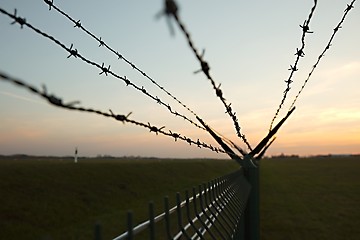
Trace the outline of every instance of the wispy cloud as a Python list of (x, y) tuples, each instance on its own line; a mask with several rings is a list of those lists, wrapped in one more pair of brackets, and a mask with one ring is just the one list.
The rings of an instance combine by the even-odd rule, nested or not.
[(344, 88), (345, 84), (351, 85), (351, 82), (354, 82), (354, 79), (358, 78), (360, 71), (360, 61), (351, 61), (353, 62), (348, 62), (340, 64), (336, 67), (330, 68), (325, 69), (319, 72), (315, 78), (315, 75), (311, 81), (311, 86), (309, 86), (303, 94), (309, 96), (312, 95), (318, 95), (326, 92), (333, 91), (335, 89)]
[(355, 108), (328, 108), (320, 113), (319, 117), (320, 119), (323, 123), (328, 122), (347, 122), (360, 121), (360, 110)]
[(22, 96), (12, 93), (8, 92), (0, 91), (0, 94), (13, 98), (29, 102), (43, 105), (47, 105), (45, 104), (47, 103), (40, 101), (30, 98)]
[(354, 62), (350, 62), (342, 64), (337, 67), (330, 69), (323, 73), (326, 76), (328, 76), (338, 80), (339, 81), (343, 81), (339, 78), (341, 77), (342, 78), (354, 75), (357, 75), (360, 71), (360, 61), (352, 61)]

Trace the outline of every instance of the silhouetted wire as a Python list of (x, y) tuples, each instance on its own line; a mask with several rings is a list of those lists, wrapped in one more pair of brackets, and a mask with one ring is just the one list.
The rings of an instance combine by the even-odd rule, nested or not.
[(180, 140), (194, 146), (201, 147), (205, 148), (217, 153), (221, 153), (228, 154), (228, 153), (221, 149), (201, 141), (198, 138), (197, 141), (192, 140), (192, 139), (170, 130), (165, 131), (165, 126), (159, 127), (154, 126), (149, 123), (143, 123), (135, 120), (129, 119), (131, 112), (126, 115), (116, 114), (111, 110), (109, 110), (110, 113), (105, 112), (98, 110), (90, 108), (78, 107), (79, 101), (73, 101), (68, 103), (64, 103), (62, 99), (52, 94), (48, 94), (46, 86), (43, 86), (43, 90), (41, 91), (35, 87), (21, 80), (12, 77), (0, 71), (0, 79), (6, 81), (10, 82), (20, 87), (27, 89), (33, 93), (45, 99), (52, 105), (65, 109), (83, 112), (87, 112), (97, 114), (105, 117), (109, 117), (114, 119), (123, 123), (130, 123), (142, 127), (149, 129), (150, 132), (156, 133), (156, 135), (161, 134), (167, 136), (172, 137), (175, 141)]
[(333, 32), (326, 46), (323, 51), (318, 57), (317, 61), (316, 62), (313, 66), (307, 77), (304, 82), (299, 91), (295, 97), (289, 109), (290, 109), (295, 106), (295, 104), (300, 95), (305, 87), (311, 76), (315, 70), (318, 65), (320, 61), (325, 55), (326, 51), (330, 49), (331, 45), (332, 42), (336, 34), (340, 28), (342, 28), (341, 24), (342, 25), (347, 15), (352, 8), (354, 8), (354, 4), (356, 0), (354, 0), (349, 4), (348, 4), (340, 21), (337, 25), (333, 30)]
[[(127, 122), (147, 128), (152, 132), (159, 133), (174, 138), (176, 142), (179, 139), (188, 143), (209, 149), (215, 152), (219, 152), (229, 154), (229, 153), (221, 149), (213, 147), (199, 140), (195, 141), (180, 134), (170, 131), (166, 132), (163, 130), (165, 126), (158, 128), (158, 127), (128, 119), (129, 115), (116, 115), (110, 110), (111, 114), (89, 108), (78, 107), (74, 106), (79, 102), (73, 102), (64, 104), (61, 99), (52, 95), (48, 95), (45, 86), (43, 92), (21, 81), (12, 78), (0, 72), (0, 77), (5, 80), (8, 80), (18, 85), (29, 89), (30, 91), (47, 99), (50, 104), (71, 110), (95, 113), (107, 117), (111, 117), (122, 122)], [(69, 53), (68, 58), (72, 57), (79, 58), (83, 61), (100, 69), (100, 74), (110, 75), (123, 81), (127, 86), (131, 86), (154, 100), (161, 105), (165, 106), (172, 114), (183, 118), (197, 127), (203, 129), (204, 128), (185, 116), (173, 111), (170, 105), (165, 103), (156, 96), (151, 95), (144, 87), (139, 87), (126, 78), (118, 75), (110, 70), (110, 64), (107, 68), (102, 62), (102, 65), (87, 59), (78, 52), (77, 49), (73, 48), (73, 43), (69, 48), (52, 36), (27, 23), (25, 18), (19, 17), (15, 8), (14, 14), (9, 13), (0, 7), (0, 12), (15, 20), (11, 24), (19, 24), (22, 29), (25, 25), (37, 33), (51, 40)], [(233, 121), (238, 135), (245, 143), (250, 150), (252, 150), (244, 135), (240, 133), (240, 128), (235, 113), (232, 112), (231, 104), (227, 104), (222, 92), (220, 88), (221, 84), (217, 87), (209, 72), (210, 68), (207, 62), (203, 60), (204, 52), (200, 55), (194, 45), (188, 32), (178, 16), (177, 11), (177, 6), (173, 0), (165, 0), (166, 6), (164, 13), (168, 16), (173, 16), (182, 31), (185, 35), (189, 45), (201, 65), (201, 69), (210, 81), (217, 95), (221, 100), (226, 108), (226, 112), (230, 115)], [(74, 23), (76, 27), (80, 28), (99, 42), (99, 47), (104, 46), (113, 53), (120, 59), (122, 59), (134, 69), (141, 73), (144, 77), (148, 78), (151, 82), (161, 89), (194, 115), (199, 118), (195, 113), (174, 96), (166, 90), (144, 72), (120, 54), (108, 46), (102, 39), (97, 37), (85, 28), (81, 26), (80, 20), (76, 21), (64, 12), (55, 6), (52, 1), (44, 0), (49, 6), (49, 11), (52, 7), (65, 16)], [(312, 33), (309, 29), (309, 24), (317, 4), (317, 0), (314, 0), (314, 5), (311, 10), (307, 20), (300, 26), (303, 31), (301, 39), (301, 48), (296, 48), (296, 59), (294, 65), (290, 65), (290, 76), (285, 82), (287, 85), (281, 102), (270, 125), (270, 131), (287, 97), (292, 82), (292, 78), (297, 68), (298, 63), (301, 57), (304, 57), (305, 41), (305, 37), (306, 33)], [(355, 0), (353, 0), (347, 7), (341, 20), (335, 28), (331, 37), (323, 52), (319, 55), (318, 59), (291, 105), (290, 109), (292, 109), (322, 57), (324, 57), (326, 52), (331, 46), (332, 41), (345, 19), (350, 10), (354, 7)], [(223, 138), (234, 146), (234, 143), (219, 134)]]
[(273, 127), (273, 125), (275, 121), (278, 116), (280, 111), (282, 108), (284, 104), (288, 94), (291, 88), (290, 86), (292, 82), (292, 78), (294, 74), (298, 69), (297, 67), (299, 62), (300, 58), (305, 56), (304, 50), (305, 48), (305, 37), (307, 33), (314, 33), (310, 31), (309, 30), (309, 25), (317, 5), (317, 0), (314, 0), (314, 4), (310, 11), (308, 18), (304, 21), (303, 25), (299, 25), (302, 29), (301, 43), (301, 47), (296, 49), (296, 54), (295, 52), (296, 57), (295, 61), (293, 65), (290, 65), (290, 68), (287, 70), (290, 70), (290, 74), (287, 80), (285, 80), (286, 86), (286, 88), (283, 93), (283, 96), (279, 105), (272, 120), (270, 124), (269, 130), (270, 132)]
[(141, 92), (145, 95), (149, 97), (159, 104), (167, 108), (169, 112), (178, 117), (182, 118), (198, 128), (203, 129), (203, 127), (184, 115), (183, 115), (172, 109), (171, 105), (162, 101), (158, 96), (154, 96), (149, 93), (144, 87), (140, 87), (131, 82), (126, 76), (121, 76), (110, 70), (110, 64), (107, 68), (103, 62), (101, 65), (86, 58), (79, 53), (77, 49), (73, 48), (73, 43), (69, 48), (52, 36), (40, 30), (27, 22), (25, 18), (21, 18), (17, 16), (17, 12), (15, 8), (14, 14), (12, 14), (1, 8), (0, 7), (0, 12), (15, 20), (11, 24), (19, 23), (21, 27), (26, 26), (44, 37), (49, 39), (68, 52), (69, 54), (67, 58), (73, 57), (78, 58), (87, 63), (100, 69), (101, 71), (99, 75), (105, 74), (107, 76), (109, 74), (118, 79), (123, 81), (127, 85), (125, 86), (130, 86)]
[(247, 140), (244, 134), (241, 133), (241, 129), (235, 112), (233, 112), (231, 105), (227, 103), (225, 97), (224, 99), (223, 93), (221, 89), (221, 83), (217, 86), (213, 78), (211, 77), (209, 63), (204, 60), (204, 56), (205, 50), (200, 55), (193, 42), (191, 36), (189, 32), (184, 25), (179, 17), (178, 12), (178, 8), (176, 2), (173, 0), (165, 0), (165, 6), (162, 14), (168, 17), (173, 16), (176, 22), (181, 30), (184, 34), (187, 40), (189, 46), (193, 52), (200, 63), (201, 69), (195, 72), (196, 73), (202, 71), (210, 81), (212, 86), (215, 91), (216, 95), (221, 101), (225, 107), (227, 113), (231, 118), (235, 127), (238, 138), (239, 136), (251, 151), (253, 149)]
[[(51, 40), (64, 49), (69, 52), (68, 58), (72, 57), (79, 58), (83, 61), (98, 68), (102, 71), (98, 75), (104, 74), (107, 76), (108, 73), (119, 79), (125, 82), (127, 86), (131, 86), (154, 100), (158, 103), (166, 107), (169, 111), (171, 113), (176, 116), (180, 117), (197, 127), (204, 130), (204, 128), (196, 123), (192, 120), (172, 109), (170, 105), (165, 103), (156, 96), (154, 96), (147, 92), (145, 88), (141, 86), (141, 88), (134, 84), (128, 79), (124, 75), (124, 77), (118, 75), (110, 70), (110, 64), (107, 68), (103, 62), (101, 66), (98, 64), (89, 60), (80, 54), (77, 49), (73, 49), (73, 44), (68, 48), (62, 43), (56, 39), (52, 36), (38, 29), (30, 24), (26, 22), (25, 18), (21, 18), (16, 16), (17, 11), (15, 10), (14, 15), (0, 8), (0, 12), (15, 20), (10, 24), (20, 23), (22, 29), (24, 25), (35, 31), (37, 33)], [(225, 137), (221, 136), (225, 141), (232, 141)]]
[[(176, 97), (159, 84), (152, 78), (142, 70), (136, 66), (133, 62), (129, 61), (125, 56), (116, 51), (107, 44), (104, 41), (101, 37), (98, 37), (87, 29), (82, 25), (80, 20), (77, 20), (77, 21), (68, 14), (59, 8), (58, 6), (54, 5), (53, 1), (45, 0), (43, 1), (49, 6), (49, 10), (54, 9), (73, 23), (74, 23), (74, 27), (76, 27), (80, 29), (97, 41), (99, 43), (99, 47), (103, 46), (104, 47), (111, 52), (116, 55), (118, 59), (120, 59), (124, 61), (143, 76), (149, 80), (156, 86), (159, 88), (178, 103), (196, 117), (199, 117), (196, 113), (183, 103)], [(202, 126), (196, 126), (201, 129), (205, 130)]]

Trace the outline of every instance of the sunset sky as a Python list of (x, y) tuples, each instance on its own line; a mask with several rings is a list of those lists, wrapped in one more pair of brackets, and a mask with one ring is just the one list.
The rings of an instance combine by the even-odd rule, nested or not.
[[(199, 52), (205, 49), (204, 59), (210, 64), (210, 73), (237, 115), (242, 132), (253, 147), (267, 134), (271, 121), (282, 98), (286, 85), (284, 81), (288, 78), (290, 65), (294, 65), (296, 49), (301, 47), (301, 26), (309, 14), (314, 1), (216, 1), (212, 0), (178, 1), (180, 17), (187, 28)], [(163, 8), (163, 1), (135, 1), (131, 0), (113, 1), (55, 1), (54, 4), (75, 19), (80, 20), (83, 26), (142, 70), (220, 133), (246, 149), (242, 141), (236, 136), (233, 124), (204, 74), (193, 74), (201, 67), (175, 22), (171, 21), (176, 34), (171, 33), (165, 17), (155, 17)], [(88, 113), (74, 112), (52, 106), (39, 97), (8, 82), (0, 81), (0, 154), (72, 155), (77, 146), (81, 156), (111, 155), (116, 156), (195, 157), (227, 158), (226, 156), (161, 135), (157, 135), (145, 128)], [(126, 115), (131, 112), (130, 119), (164, 128), (193, 139), (218, 146), (208, 133), (169, 113), (167, 108), (111, 76), (99, 75), (99, 69), (73, 57), (67, 58), (69, 53), (48, 39), (43, 37), (25, 26), (22, 30), (19, 24), (9, 24), (14, 21), (4, 14), (0, 14), (0, 71), (22, 80), (40, 89), (45, 84), (48, 92), (62, 98), (64, 102), (79, 100), (82, 106)], [(360, 4), (356, 2), (336, 36), (330, 49), (322, 59), (297, 102), (295, 111), (280, 130), (274, 143), (266, 155), (287, 154), (309, 155), (320, 154), (360, 154)], [(17, 9), (17, 15), (26, 18), (27, 22), (57, 39), (68, 47), (72, 44), (85, 57), (99, 64), (111, 65), (111, 70), (121, 76), (126, 76), (130, 81), (166, 102), (175, 110), (196, 122), (196, 118), (189, 112), (130, 66), (110, 52), (56, 11), (50, 10), (43, 0), (31, 1), (1, 0), (0, 8), (12, 13)], [(305, 57), (301, 58), (291, 86), (291, 90), (276, 122), (285, 116), (293, 100), (328, 41), (350, 1), (319, 1), (310, 25), (311, 34), (306, 35)]]

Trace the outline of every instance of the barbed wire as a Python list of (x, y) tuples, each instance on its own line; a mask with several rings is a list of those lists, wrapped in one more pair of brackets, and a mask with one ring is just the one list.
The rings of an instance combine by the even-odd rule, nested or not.
[[(67, 103), (63, 103), (62, 99), (55, 96), (47, 94), (46, 86), (41, 91), (21, 81), (10, 77), (0, 72), (0, 78), (8, 80), (19, 86), (25, 87), (34, 93), (48, 100), (50, 104), (71, 110), (94, 113), (107, 117), (111, 117), (124, 123), (128, 122), (148, 129), (152, 132), (172, 137), (176, 141), (179, 139), (188, 143), (201, 147), (207, 148), (215, 152), (238, 156), (232, 152), (226, 151), (226, 148), (220, 149), (212, 146), (199, 140), (195, 141), (170, 130), (165, 131), (165, 126), (159, 127), (129, 119), (130, 113), (127, 115), (120, 115), (114, 114), (110, 109), (110, 113), (97, 110), (91, 108), (77, 107), (78, 101)], [(17, 16), (17, 10), (12, 14), (0, 8), (0, 12), (13, 19), (12, 25), (19, 24), (22, 29), (25, 26), (31, 29), (44, 37), (49, 39), (69, 53), (68, 58), (72, 57), (78, 58), (88, 64), (100, 69), (99, 75), (110, 75), (124, 82), (126, 86), (130, 86), (141, 92), (169, 110), (175, 116), (180, 117), (201, 129), (208, 131), (207, 129), (199, 125), (189, 118), (173, 110), (170, 104), (165, 103), (157, 96), (150, 94), (144, 87), (140, 87), (131, 82), (126, 76), (121, 76), (110, 70), (110, 65), (108, 66), (103, 63), (101, 65), (86, 58), (80, 54), (73, 44), (68, 47), (57, 39), (28, 23), (25, 18)], [(216, 93), (216, 95), (223, 103), (229, 115), (233, 120), (237, 134), (244, 142), (251, 151), (253, 151), (250, 145), (242, 133), (236, 115), (232, 111), (231, 104), (227, 103), (220, 88), (221, 84), (217, 87), (215, 82), (209, 72), (210, 69), (208, 63), (203, 59), (205, 51), (200, 55), (194, 45), (189, 33), (180, 19), (177, 13), (177, 7), (174, 0), (165, 0), (165, 8), (162, 14), (164, 14), (169, 17), (173, 16), (182, 31), (185, 35), (189, 45), (201, 65), (201, 69), (194, 73), (202, 71), (210, 81)], [(103, 40), (92, 33), (82, 26), (80, 20), (77, 21), (53, 4), (53, 0), (43, 0), (49, 6), (49, 10), (53, 8), (66, 17), (76, 25), (73, 26), (81, 29), (93, 38), (99, 43), (99, 47), (104, 47), (116, 55), (118, 59), (121, 59), (171, 97), (190, 112), (203, 124), (202, 119), (193, 111), (160, 85), (152, 78), (130, 61), (106, 44)], [(308, 17), (300, 27), (302, 28), (301, 47), (296, 49), (296, 58), (294, 64), (289, 66), (290, 73), (289, 78), (285, 80), (286, 86), (282, 100), (271, 122), (269, 132), (273, 129), (273, 125), (283, 106), (289, 92), (293, 76), (298, 69), (297, 67), (301, 57), (304, 57), (305, 39), (306, 34), (311, 33), (309, 25), (317, 5), (317, 0), (314, 0), (314, 4), (310, 12)], [(298, 93), (294, 99), (288, 112), (288, 115), (294, 108), (296, 102), (319, 63), (329, 49), (336, 34), (342, 26), (349, 11), (353, 8), (356, 0), (352, 0), (352, 2), (348, 4), (340, 21), (334, 29), (329, 41), (325, 48), (316, 61)], [(235, 146), (235, 144), (220, 134), (214, 133), (223, 139), (227, 140), (229, 145)], [(247, 153), (240, 149), (240, 151), (243, 155)]]
[(233, 112), (231, 105), (227, 103), (225, 98), (221, 89), (221, 83), (217, 86), (214, 80), (210, 74), (210, 67), (207, 61), (204, 60), (205, 49), (200, 55), (194, 44), (190, 34), (181, 20), (178, 14), (178, 8), (175, 0), (165, 0), (164, 5), (164, 10), (160, 13), (168, 17), (173, 16), (176, 22), (181, 30), (184, 34), (187, 40), (189, 46), (199, 62), (201, 67), (201, 69), (194, 72), (194, 73), (203, 72), (210, 81), (212, 86), (215, 91), (216, 95), (221, 101), (225, 107), (227, 113), (231, 118), (235, 127), (236, 132), (238, 137), (243, 141), (250, 150), (252, 150), (252, 148), (245, 136), (245, 135), (241, 133), (241, 130), (238, 119), (235, 112)]
[(80, 59), (86, 63), (100, 69), (99, 75), (105, 74), (106, 76), (111, 75), (116, 78), (123, 81), (127, 85), (125, 86), (130, 86), (147, 96), (159, 104), (165, 107), (169, 112), (177, 117), (182, 118), (198, 128), (205, 130), (204, 128), (186, 116), (172, 109), (171, 105), (163, 101), (157, 96), (150, 94), (144, 87), (140, 87), (133, 83), (125, 76), (121, 76), (110, 70), (111, 65), (107, 66), (103, 62), (101, 65), (95, 62), (88, 59), (79, 53), (79, 51), (75, 48), (73, 44), (68, 47), (54, 37), (44, 32), (27, 22), (25, 18), (20, 18), (22, 17), (17, 16), (17, 10), (15, 9), (13, 15), (0, 7), (0, 13), (6, 15), (14, 20), (11, 24), (18, 23), (22, 28), (25, 26), (31, 29), (44, 37), (49, 39), (68, 52), (69, 54), (66, 58), (74, 57)]
[(31, 85), (23, 81), (10, 76), (1, 71), (0, 72), (0, 79), (6, 81), (10, 82), (18, 86), (29, 90), (34, 94), (39, 96), (47, 100), (51, 105), (70, 110), (92, 113), (100, 115), (106, 117), (112, 118), (123, 123), (130, 123), (140, 127), (147, 128), (150, 132), (154, 132), (156, 135), (161, 134), (166, 136), (171, 137), (176, 141), (179, 140), (200, 148), (205, 148), (217, 153), (230, 154), (225, 151), (221, 149), (201, 141), (198, 139), (196, 141), (181, 134), (170, 130), (165, 131), (165, 126), (159, 127), (150, 124), (149, 122), (145, 123), (130, 119), (128, 118), (132, 113), (131, 111), (128, 115), (116, 114), (110, 109), (109, 112), (105, 112), (91, 108), (80, 107), (75, 106), (81, 103), (78, 101), (74, 101), (66, 103), (60, 98), (52, 94), (49, 94), (47, 89), (45, 85), (43, 85), (43, 89), (42, 91)]
[[(144, 71), (142, 70), (129, 60), (122, 54), (115, 50), (104, 41), (101, 37), (97, 37), (96, 35), (86, 28), (84, 26), (81, 22), (81, 20), (76, 20), (68, 14), (53, 3), (53, 0), (44, 0), (44, 1), (49, 7), (49, 11), (52, 9), (56, 10), (59, 13), (65, 17), (73, 23), (75, 28), (81, 29), (81, 30), (94, 39), (99, 43), (98, 47), (104, 47), (115, 55), (119, 60), (123, 60), (125, 62), (135, 70), (139, 72), (142, 76), (146, 78), (153, 84), (164, 92), (170, 97), (178, 103), (184, 108), (191, 113), (196, 117), (199, 117), (196, 113), (181, 101), (162, 86), (158, 83)], [(202, 126), (196, 125), (199, 128), (205, 130)]]
[(301, 57), (304, 57), (305, 55), (304, 51), (305, 47), (305, 38), (306, 34), (314, 32), (310, 31), (309, 25), (312, 18), (314, 12), (317, 6), (317, 0), (314, 0), (314, 4), (309, 13), (308, 18), (304, 21), (303, 25), (298, 25), (300, 26), (302, 30), (301, 43), (301, 47), (296, 49), (296, 53), (295, 54), (296, 56), (294, 64), (289, 66), (291, 67), (287, 70), (290, 70), (290, 74), (287, 80), (285, 80), (286, 86), (286, 87), (283, 93), (283, 96), (274, 116), (271, 121), (269, 129), (270, 132), (272, 128), (275, 121), (278, 116), (280, 111), (282, 108), (284, 104), (288, 94), (291, 88), (290, 86), (293, 81), (292, 78), (295, 72), (299, 70), (298, 69), (297, 67)]
[(313, 73), (318, 65), (320, 61), (325, 55), (326, 52), (330, 49), (331, 45), (332, 42), (336, 34), (342, 26), (341, 26), (345, 20), (346, 17), (350, 11), (350, 10), (354, 8), (354, 4), (356, 0), (354, 0), (349, 4), (348, 4), (340, 21), (337, 25), (333, 30), (333, 32), (326, 46), (322, 52), (318, 57), (317, 61), (316, 62), (312, 67), (311, 71), (309, 72), (308, 76), (305, 80), (299, 91), (295, 97), (289, 109), (293, 108), (294, 107), (296, 102), (306, 85)]

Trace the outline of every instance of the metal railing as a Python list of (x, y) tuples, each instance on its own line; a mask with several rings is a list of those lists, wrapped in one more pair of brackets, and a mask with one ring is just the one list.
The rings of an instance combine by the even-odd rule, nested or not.
[[(230, 239), (242, 239), (244, 234), (244, 214), (251, 187), (244, 174), (243, 169), (241, 169), (193, 188), (191, 192), (187, 190), (183, 196), (179, 193), (176, 194), (176, 205), (171, 208), (169, 206), (169, 197), (164, 197), (164, 212), (155, 217), (154, 212), (154, 205), (151, 201), (149, 204), (149, 219), (138, 225), (133, 226), (133, 215), (131, 211), (128, 212), (127, 221), (127, 231), (112, 240), (133, 239)], [(96, 234), (96, 240), (101, 240), (101, 234)]]

